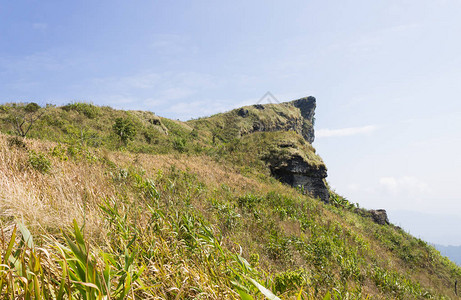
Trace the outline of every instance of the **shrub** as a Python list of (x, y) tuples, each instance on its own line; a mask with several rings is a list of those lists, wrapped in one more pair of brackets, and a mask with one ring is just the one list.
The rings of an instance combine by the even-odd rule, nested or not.
[(27, 149), (27, 145), (25, 143), (22, 138), (16, 137), (11, 137), (7, 139), (8, 145), (8, 146), (12, 147), (16, 147), (20, 149)]
[(67, 150), (60, 144), (56, 146), (50, 151), (51, 156), (56, 157), (62, 161), (66, 161), (68, 160), (68, 156), (66, 154)]
[(15, 134), (22, 137), (26, 137), (28, 133), (36, 122), (37, 121), (42, 118), (46, 111), (46, 109), (41, 109), (39, 105), (35, 103), (28, 103), (27, 105), (19, 104), (21, 105), (13, 104), (8, 110), (8, 114), (5, 118), (4, 121), (12, 126)]
[(292, 290), (297, 288), (302, 285), (304, 280), (303, 275), (303, 270), (300, 270), (296, 271), (288, 271), (279, 273), (275, 275), (274, 284), (274, 291), (281, 294), (288, 290)]
[(41, 107), (36, 103), (32, 102), (30, 103), (29, 103), (24, 107), (26, 108), (24, 108), (26, 112), (30, 113), (34, 113), (38, 111)]
[(9, 107), (6, 105), (0, 105), (0, 112), (8, 112), (10, 108), (11, 107)]
[(339, 195), (334, 192), (330, 191), (329, 195), (330, 203), (331, 204), (336, 207), (351, 210), (355, 208), (355, 205), (353, 204), (345, 198)]
[(136, 134), (136, 130), (135, 125), (131, 119), (127, 118), (117, 118), (112, 128), (115, 133), (119, 136), (121, 141), (126, 145), (127, 144), (129, 140), (133, 140)]
[(77, 102), (75, 103), (71, 103), (66, 105), (62, 107), (63, 110), (68, 111), (72, 110), (80, 113), (91, 119), (95, 118), (96, 117), (100, 114), (100, 108), (94, 105), (87, 103)]
[(42, 173), (47, 173), (50, 171), (51, 167), (51, 163), (49, 159), (47, 158), (45, 154), (41, 153), (37, 153), (34, 151), (30, 151), (29, 153), (29, 157), (28, 161), (31, 166), (36, 170)]
[(255, 208), (256, 204), (260, 203), (262, 200), (261, 198), (255, 195), (251, 194), (248, 194), (244, 196), (238, 198), (237, 201), (240, 207), (245, 207), (249, 209)]
[(187, 142), (185, 138), (180, 137), (176, 137), (173, 141), (173, 148), (178, 151), (181, 152), (185, 152), (186, 150), (186, 144)]
[(152, 131), (145, 131), (142, 133), (147, 143), (152, 144), (158, 144), (159, 142), (158, 136), (158, 132)]

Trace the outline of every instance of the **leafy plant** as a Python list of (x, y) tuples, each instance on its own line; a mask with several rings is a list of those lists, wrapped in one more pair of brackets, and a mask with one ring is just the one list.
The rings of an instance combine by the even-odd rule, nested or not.
[(136, 128), (132, 120), (128, 118), (117, 118), (114, 123), (112, 128), (116, 135), (118, 135), (120, 139), (125, 145), (127, 144), (129, 140), (133, 140), (136, 134)]
[(33, 126), (45, 113), (47, 109), (41, 109), (39, 105), (33, 102), (25, 105), (20, 105), (14, 104), (7, 110), (8, 116), (5, 118), (6, 122), (11, 124), (16, 135), (23, 137), (26, 137), (29, 132)]
[(292, 290), (299, 289), (302, 285), (305, 280), (304, 277), (303, 270), (298, 270), (296, 271), (287, 271), (279, 273), (275, 275), (274, 284), (274, 290), (279, 293), (281, 294), (288, 290)]
[(83, 114), (84, 115), (88, 118), (92, 119), (97, 117), (100, 113), (100, 108), (94, 105), (88, 103), (80, 102), (76, 102), (74, 103), (70, 103), (62, 107), (63, 110), (68, 111), (69, 111), (73, 110)]
[(186, 150), (186, 146), (187, 140), (185, 138), (181, 137), (175, 137), (173, 141), (173, 148), (178, 151), (181, 152), (185, 152)]
[(32, 150), (29, 153), (28, 163), (36, 170), (42, 173), (48, 173), (51, 169), (51, 162), (44, 153), (38, 152), (38, 153)]

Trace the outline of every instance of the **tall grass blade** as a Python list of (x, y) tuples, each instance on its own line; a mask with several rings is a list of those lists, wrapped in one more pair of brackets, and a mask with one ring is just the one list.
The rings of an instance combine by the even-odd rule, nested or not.
[(240, 296), (241, 300), (254, 300), (254, 298), (250, 295), (242, 290), (238, 289), (237, 291)]
[(33, 240), (32, 236), (30, 232), (23, 223), (19, 222), (18, 225), (20, 231), (23, 237), (24, 241), (29, 248), (32, 249), (34, 246)]
[(272, 300), (281, 300), (280, 298), (276, 296), (269, 290), (260, 284), (255, 280), (251, 278), (248, 278), (249, 281), (265, 296), (269, 299)]

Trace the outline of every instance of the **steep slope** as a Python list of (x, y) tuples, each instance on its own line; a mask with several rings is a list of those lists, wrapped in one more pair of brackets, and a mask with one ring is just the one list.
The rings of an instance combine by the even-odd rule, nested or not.
[[(315, 177), (295, 166), (295, 161), (314, 170), (327, 170), (309, 142), (313, 132), (304, 123), (306, 119), (312, 124), (313, 110), (305, 109), (313, 98), (279, 105), (252, 106), (203, 119), (181, 122), (161, 118), (147, 112), (127, 112), (84, 104), (73, 104), (64, 108), (49, 107), (45, 117), (34, 124), (29, 136), (55, 141), (0, 135), (0, 206), (2, 269), (0, 287), (1, 294), (50, 299), (62, 292), (74, 298), (87, 299), (107, 296), (134, 299), (241, 299), (261, 298), (265, 290), (260, 283), (283, 299), (295, 298), (299, 295), (305, 299), (317, 299), (329, 294), (340, 299), (363, 299), (455, 298), (454, 282), (461, 279), (461, 270), (426, 243), (391, 225), (378, 225), (368, 212), (359, 209), (331, 191), (328, 205), (308, 184), (293, 189), (276, 170), (292, 171), (289, 176)], [(130, 118), (138, 133), (126, 144), (121, 143), (111, 128), (117, 118)], [(16, 108), (5, 106), (1, 118), (7, 118)], [(7, 119), (2, 128), (6, 132), (14, 130)], [(14, 226), (21, 223), (20, 230), (15, 233)]]
[(448, 257), (449, 258), (459, 266), (461, 266), (461, 246), (439, 245), (435, 244), (434, 247), (441, 252), (441, 254)]

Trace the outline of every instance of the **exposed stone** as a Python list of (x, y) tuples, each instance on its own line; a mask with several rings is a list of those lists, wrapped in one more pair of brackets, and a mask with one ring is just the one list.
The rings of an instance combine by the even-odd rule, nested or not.
[(253, 132), (260, 131), (265, 131), (264, 128), (264, 127), (261, 123), (257, 122), (254, 122), (253, 125)]
[(301, 114), (304, 120), (303, 129), (302, 127), (301, 133), (305, 139), (307, 141), (312, 144), (315, 138), (314, 129), (313, 127), (316, 104), (316, 98), (312, 96), (307, 97), (292, 101), (294, 106), (300, 109)]
[(377, 209), (379, 210), (371, 210), (369, 211), (374, 222), (381, 225), (388, 225), (389, 223), (389, 222), (386, 210), (382, 209)]
[[(244, 107), (236, 110), (236, 115), (242, 118), (246, 118), (248, 123), (238, 123), (241, 121), (226, 124), (226, 128), (234, 128), (239, 132), (238, 137), (239, 137), (259, 131), (269, 132), (280, 131), (294, 131), (300, 134), (308, 143), (312, 144), (315, 138), (313, 125), (316, 103), (316, 99), (311, 96), (289, 102), (277, 104), (256, 104), (252, 106)], [(260, 112), (253, 113), (249, 113), (252, 109), (256, 109)], [(253, 121), (253, 124), (248, 124), (250, 120)]]
[(160, 119), (158, 118), (151, 118), (153, 119), (149, 119), (149, 123), (151, 123), (153, 125), (157, 125), (161, 126), (162, 125)]
[(270, 164), (271, 173), (280, 181), (288, 184), (294, 187), (302, 187), (315, 198), (319, 198), (326, 203), (329, 203), (329, 192), (324, 180), (327, 176), (327, 171), (325, 165), (318, 166), (314, 166), (310, 164), (302, 157), (298, 155), (294, 155), (289, 158), (277, 160), (273, 159)]
[(242, 108), (240, 108), (237, 113), (240, 116), (244, 118), (246, 118), (249, 114), (249, 113), (248, 109)]
[(303, 117), (304, 118), (312, 122), (313, 119), (315, 114), (316, 104), (316, 98), (312, 96), (308, 96), (310, 97), (301, 98), (297, 100), (292, 101), (293, 105), (298, 108), (299, 108)]
[(386, 225), (390, 224), (387, 214), (386, 210), (382, 209), (374, 210), (369, 210), (361, 208), (356, 208), (355, 212), (364, 217), (370, 218), (376, 223), (382, 225)]

